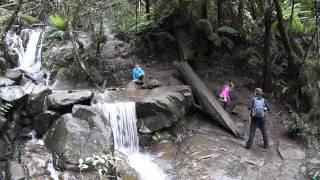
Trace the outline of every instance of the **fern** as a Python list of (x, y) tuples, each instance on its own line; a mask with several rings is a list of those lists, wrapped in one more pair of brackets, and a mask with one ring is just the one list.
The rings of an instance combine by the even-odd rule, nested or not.
[(8, 103), (4, 103), (3, 100), (0, 99), (0, 128), (2, 128), (6, 122), (7, 120), (8, 119), (4, 116), (8, 113), (9, 109), (11, 109), (12, 105)]
[(205, 19), (200, 19), (197, 23), (197, 27), (207, 35), (209, 35), (213, 33), (213, 29), (212, 25), (209, 20)]
[(215, 46), (220, 46), (222, 42), (222, 40), (218, 34), (217, 33), (214, 33), (210, 34), (207, 38), (208, 40), (212, 42)]
[(50, 15), (49, 18), (49, 23), (53, 26), (61, 30), (65, 31), (67, 29), (68, 25), (68, 18), (58, 14), (52, 14), (54, 15)]
[(238, 34), (238, 33), (239, 32), (231, 27), (227, 26), (223, 26), (219, 28), (218, 27), (218, 32), (221, 33), (233, 35)]

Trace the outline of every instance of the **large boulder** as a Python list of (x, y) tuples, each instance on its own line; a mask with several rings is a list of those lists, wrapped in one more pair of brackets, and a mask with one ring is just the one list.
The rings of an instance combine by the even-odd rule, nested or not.
[(59, 159), (65, 162), (59, 162), (60, 165), (66, 167), (70, 164), (77, 165), (79, 159), (88, 157), (94, 155), (102, 155), (105, 153), (109, 153), (113, 152), (113, 141), (111, 127), (106, 123), (102, 119), (100, 115), (93, 110), (87, 117), (84, 116), (80, 117), (84, 111), (87, 111), (91, 108), (75, 106), (75, 109), (73, 110), (74, 114), (69, 113), (64, 115), (56, 121), (52, 127), (45, 141), (48, 148), (52, 153), (59, 155)]
[(26, 108), (27, 110), (28, 115), (33, 116), (42, 112), (43, 112), (44, 108), (44, 103), (45, 97), (51, 94), (52, 94), (52, 90), (47, 86), (41, 85), (37, 85), (30, 94), (28, 99)]
[(17, 102), (22, 102), (20, 101), (27, 97), (27, 93), (22, 86), (8, 86), (6, 87), (1, 87), (0, 90), (0, 98), (10, 103), (11, 104), (13, 104)]
[[(52, 156), (45, 146), (42, 145), (41, 142), (36, 142), (29, 141), (31, 142), (26, 143), (24, 149), (20, 162), (23, 167), (24, 170), (30, 179), (39, 180), (51, 180), (53, 176), (54, 177), (56, 172), (52, 166)], [(41, 141), (43, 140), (38, 140)]]
[(48, 96), (48, 105), (49, 109), (53, 109), (65, 111), (71, 110), (72, 106), (75, 104), (82, 104), (89, 105), (92, 97), (93, 96), (93, 92), (88, 90), (82, 90), (78, 91), (70, 92), (65, 91), (52, 94)]
[(11, 86), (15, 84), (15, 81), (12, 80), (8, 78), (4, 77), (0, 77), (0, 87)]
[(5, 74), (5, 77), (14, 80), (12, 81), (20, 82), (22, 78), (23, 74), (19, 69), (10, 69), (12, 70), (8, 70)]
[[(46, 61), (44, 63), (45, 66), (49, 67), (53, 65), (54, 64), (58, 66), (64, 66), (68, 63), (68, 59), (72, 58), (73, 50), (73, 46), (71, 41), (65, 41), (67, 42), (61, 45), (59, 43), (58, 45), (51, 48), (46, 52), (45, 57)], [(83, 48), (86, 49), (87, 49), (91, 48), (92, 44), (92, 42), (90, 36), (87, 34), (82, 32), (77, 35), (79, 42), (81, 42), (83, 44)]]
[(187, 110), (193, 104), (193, 99), (191, 90), (189, 86), (169, 86), (165, 87), (156, 88), (151, 90), (144, 89), (138, 90), (128, 90), (114, 91), (108, 92), (108, 98), (105, 100), (112, 103), (114, 102), (123, 101), (131, 101), (136, 102), (136, 110), (138, 121), (137, 123), (139, 131), (143, 133), (149, 133), (157, 131), (166, 128), (170, 127), (186, 114)]
[(118, 179), (125, 180), (138, 180), (139, 178), (138, 173), (130, 166), (128, 157), (125, 155), (117, 151), (116, 151), (114, 155), (120, 159), (121, 160), (119, 160), (115, 162), (116, 172), (117, 172), (116, 175), (118, 178)]
[(34, 117), (33, 122), (33, 126), (35, 130), (38, 137), (40, 137), (49, 130), (53, 123), (58, 119), (59, 119), (60, 115), (60, 114), (54, 111), (46, 111), (44, 112), (39, 114)]

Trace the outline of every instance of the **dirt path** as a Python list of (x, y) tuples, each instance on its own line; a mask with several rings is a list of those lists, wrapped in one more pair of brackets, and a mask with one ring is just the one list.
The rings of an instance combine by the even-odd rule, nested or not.
[[(258, 128), (257, 130), (252, 150), (248, 150), (243, 147), (248, 137), (250, 122), (249, 112), (247, 109), (247, 102), (253, 94), (253, 90), (246, 88), (246, 80), (237, 77), (227, 76), (220, 78), (218, 77), (202, 76), (207, 85), (213, 93), (217, 93), (223, 85), (226, 80), (230, 78), (234, 81), (235, 85), (232, 102), (228, 110), (231, 114), (234, 121), (242, 133), (244, 139), (237, 139), (231, 135), (209, 118), (203, 116), (198, 113), (193, 114), (180, 122), (172, 131), (174, 135), (174, 145), (170, 145), (166, 142), (157, 144), (153, 151), (159, 155), (160, 159), (164, 159), (167, 164), (172, 164), (166, 169), (171, 175), (171, 179), (215, 179), (219, 180), (223, 179), (282, 179), (306, 179), (306, 153), (304, 148), (287, 136), (287, 132), (282, 123), (282, 107), (274, 100), (268, 100), (272, 108), (272, 112), (268, 114), (267, 119), (269, 141), (271, 146), (269, 152), (262, 152), (263, 143), (261, 133)], [(176, 72), (174, 68), (170, 64), (161, 66), (154, 64), (144, 68), (149, 72), (150, 77), (155, 78), (163, 82), (163, 85), (173, 85), (169, 83)]]

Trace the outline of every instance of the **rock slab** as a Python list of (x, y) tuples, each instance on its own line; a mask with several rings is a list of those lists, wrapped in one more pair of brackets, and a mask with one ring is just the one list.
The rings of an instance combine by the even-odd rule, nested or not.
[(293, 144), (285, 140), (281, 139), (279, 142), (278, 150), (282, 158), (286, 160), (301, 160), (305, 159), (306, 155), (304, 150), (303, 150), (298, 146), (295, 144)]
[(63, 109), (67, 107), (69, 107), (75, 104), (89, 104), (93, 95), (93, 92), (88, 90), (82, 90), (78, 91), (75, 91), (70, 93), (66, 91), (55, 93), (48, 96), (48, 107), (54, 109)]
[[(60, 159), (64, 161), (62, 164), (78, 164), (78, 160), (81, 158), (85, 158), (94, 155), (101, 155), (105, 153), (109, 153), (113, 152), (113, 141), (111, 127), (104, 122), (99, 114), (94, 113), (96, 112), (91, 112), (92, 116), (85, 117), (74, 117), (78, 115), (69, 113), (64, 115), (57, 120), (52, 127), (45, 141), (48, 148), (52, 153), (59, 155)], [(74, 112), (78, 112), (82, 108), (77, 107), (78, 111), (74, 110)], [(85, 111), (90, 108), (83, 108)]]
[(150, 90), (145, 89), (137, 90), (132, 89), (130, 90), (126, 90), (114, 91), (108, 92), (108, 97), (109, 98), (105, 99), (111, 103), (116, 102), (126, 102), (130, 101), (132, 102), (136, 102), (136, 111), (138, 120), (137, 124), (139, 132), (146, 133), (150, 133), (166, 128), (170, 127), (180, 119), (186, 114), (187, 110), (193, 103), (193, 98), (191, 90), (189, 86), (168, 86), (166, 87), (161, 87)]

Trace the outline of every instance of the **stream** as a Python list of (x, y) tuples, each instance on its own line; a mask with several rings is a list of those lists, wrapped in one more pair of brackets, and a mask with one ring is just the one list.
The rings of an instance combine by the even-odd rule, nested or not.
[[(13, 137), (14, 141), (12, 156), (9, 163), (9, 171), (20, 178), (49, 179), (82, 179), (84, 175), (88, 179), (98, 179), (95, 173), (81, 174), (74, 170), (80, 158), (84, 158), (93, 153), (102, 153), (98, 150), (108, 151), (114, 146), (115, 151), (119, 151), (127, 157), (130, 165), (137, 173), (140, 180), (178, 180), (182, 179), (199, 180), (216, 179), (221, 180), (270, 179), (306, 179), (311, 159), (320, 161), (320, 155), (307, 157), (306, 151), (295, 142), (284, 136), (280, 138), (271, 134), (271, 151), (262, 153), (261, 148), (262, 139), (259, 133), (256, 138), (257, 145), (251, 152), (243, 148), (244, 140), (236, 138), (211, 120), (197, 112), (187, 114), (185, 106), (192, 106), (187, 99), (192, 93), (186, 91), (185, 87), (173, 86), (173, 90), (169, 88), (150, 90), (135, 89), (127, 92), (117, 89), (112, 92), (107, 91), (103, 94), (90, 87), (76, 89), (67, 83), (56, 79), (55, 83), (49, 82), (50, 72), (41, 67), (45, 31), (39, 30), (26, 29), (21, 31), (20, 35), (10, 32), (6, 35), (6, 42), (9, 48), (18, 55), (18, 66), (13, 70), (21, 70), (23, 74), (20, 86), (15, 88), (23, 87), (24, 93), (33, 96), (27, 100), (22, 97), (23, 103), (14, 102), (17, 107), (18, 119), (24, 127), (20, 127), (19, 132), (26, 131), (22, 138)], [(104, 61), (113, 60), (121, 63), (131, 61), (133, 57), (122, 59), (119, 54), (119, 47), (124, 47), (124, 43), (116, 39), (108, 28), (106, 31), (108, 40), (104, 47), (103, 55)], [(139, 146), (144, 135), (141, 131), (150, 132), (139, 120), (138, 115), (145, 114), (145, 119), (150, 120), (155, 132), (165, 129), (171, 136), (163, 140), (155, 141), (149, 139), (146, 144)], [(35, 113), (28, 112), (29, 100), (40, 99), (34, 107), (39, 110)], [(235, 118), (236, 124), (245, 129), (248, 117)], [(110, 96), (118, 91), (131, 97), (115, 100), (116, 96)], [(94, 104), (92, 100), (94, 96), (102, 97)], [(29, 174), (18, 175), (26, 168)], [(152, 121), (148, 115), (153, 114)], [(157, 124), (161, 119), (163, 124)], [(4, 172), (6, 177), (10, 173)], [(5, 133), (7, 138), (10, 133)], [(123, 48), (122, 53), (127, 51)], [(109, 142), (110, 138), (114, 142)]]

